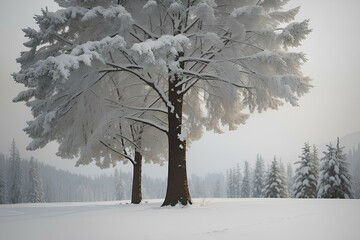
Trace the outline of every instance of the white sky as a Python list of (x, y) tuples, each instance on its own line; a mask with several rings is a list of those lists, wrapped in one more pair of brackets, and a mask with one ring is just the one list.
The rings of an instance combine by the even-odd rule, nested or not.
[[(251, 163), (255, 161), (257, 153), (261, 153), (266, 160), (271, 160), (275, 154), (287, 162), (294, 162), (297, 158), (305, 141), (312, 143), (325, 143), (343, 136), (360, 130), (360, 63), (359, 59), (360, 53), (360, 1), (355, 0), (330, 1), (326, 0), (291, 0), (288, 7), (302, 6), (298, 21), (309, 18), (311, 27), (313, 31), (298, 50), (304, 51), (309, 59), (303, 68), (305, 75), (310, 76), (313, 80), (314, 89), (300, 100), (300, 107), (295, 108), (287, 105), (282, 107), (277, 111), (270, 111), (259, 114), (253, 114), (246, 123), (237, 130), (220, 135), (209, 133), (205, 134), (202, 139), (192, 145), (188, 152), (188, 174), (195, 173), (203, 175), (209, 172), (215, 172), (224, 171), (237, 163), (247, 160)], [(31, 153), (25, 150), (30, 140), (22, 130), (26, 125), (26, 121), (31, 119), (30, 110), (22, 103), (12, 103), (12, 99), (22, 90), (22, 86), (14, 82), (10, 74), (19, 70), (19, 66), (15, 60), (20, 55), (20, 51), (26, 49), (21, 45), (26, 40), (21, 29), (30, 26), (34, 28), (35, 24), (32, 17), (40, 12), (41, 8), (48, 6), (51, 11), (57, 6), (50, 0), (15, 1), (11, 0), (1, 0), (0, 9), (0, 152), (7, 154), (13, 137), (15, 139), (22, 157), (27, 158), (33, 156), (44, 162), (65, 169), (81, 173), (100, 174), (104, 172), (94, 167), (87, 167), (73, 168), (74, 161), (58, 159), (55, 155), (57, 144), (53, 143), (43, 149)], [(155, 174), (166, 177), (167, 167), (147, 166), (144, 172), (150, 175)], [(130, 166), (124, 167), (121, 163), (121, 168), (130, 171)]]

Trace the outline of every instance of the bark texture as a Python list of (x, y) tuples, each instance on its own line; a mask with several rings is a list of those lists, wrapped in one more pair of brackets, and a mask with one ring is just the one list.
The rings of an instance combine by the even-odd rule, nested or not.
[(168, 137), (168, 145), (169, 149), (168, 158), (168, 179), (166, 196), (162, 206), (167, 206), (169, 205), (174, 206), (179, 203), (183, 205), (192, 204), (191, 197), (189, 191), (186, 166), (186, 142), (182, 134), (182, 121), (183, 95), (179, 94), (179, 90), (176, 85), (179, 79), (175, 74), (175, 79), (169, 79), (169, 99), (172, 106), (168, 106), (168, 122), (169, 126)]
[(142, 156), (140, 152), (136, 151), (135, 154), (135, 163), (133, 166), (133, 177), (132, 192), (131, 203), (134, 204), (140, 204), (142, 200), (142, 186), (141, 182), (142, 172)]

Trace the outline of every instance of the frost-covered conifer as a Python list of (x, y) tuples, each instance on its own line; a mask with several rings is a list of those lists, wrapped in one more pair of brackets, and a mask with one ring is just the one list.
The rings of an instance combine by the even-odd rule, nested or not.
[(39, 173), (38, 168), (36, 161), (35, 161), (32, 157), (30, 161), (29, 180), (28, 198), (28, 202), (33, 203), (40, 203), (44, 202), (44, 197), (43, 184), (42, 179)]
[(246, 160), (245, 162), (244, 169), (244, 174), (242, 179), (241, 188), (240, 196), (243, 198), (249, 198), (251, 194), (250, 177), (250, 173), (249, 164)]
[(327, 145), (327, 151), (323, 153), (326, 155), (321, 159), (320, 166), (320, 174), (319, 178), (318, 187), (317, 198), (353, 198), (353, 192), (351, 186), (351, 176), (348, 170), (348, 164), (346, 160), (346, 156), (343, 152), (343, 147), (340, 146), (338, 137), (336, 148), (331, 145)]
[(234, 169), (234, 184), (235, 196), (236, 198), (240, 198), (241, 196), (241, 191), (242, 181), (243, 177), (241, 171), (240, 164), (238, 163)]
[(227, 197), (230, 198), (234, 198), (235, 196), (235, 190), (234, 177), (234, 173), (232, 168), (228, 170), (227, 171)]
[(294, 182), (294, 178), (293, 173), (292, 164), (288, 163), (286, 173), (287, 178), (286, 178), (287, 180), (287, 182), (288, 196), (290, 196), (291, 198), (292, 194), (292, 189)]
[(230, 198), (239, 198), (241, 197), (241, 193), (242, 177), (240, 166), (238, 163), (236, 166), (228, 170), (227, 175), (227, 196)]
[(122, 173), (115, 169), (114, 177), (115, 185), (115, 199), (118, 200), (122, 200), (126, 199), (126, 195), (124, 185), (124, 180), (122, 178)]
[(19, 152), (16, 146), (15, 140), (13, 140), (11, 145), (10, 152), (10, 156), (9, 161), (11, 162), (10, 173), (10, 190), (9, 188), (10, 194), (10, 202), (14, 204), (15, 203), (21, 203), (23, 199), (22, 173), (20, 163), (20, 157)]
[(0, 156), (0, 204), (2, 204), (6, 203), (7, 196), (6, 195), (6, 189), (5, 172), (5, 159), (3, 155), (1, 153)]
[(257, 155), (257, 158), (254, 171), (253, 186), (252, 197), (257, 198), (262, 197), (262, 191), (264, 187), (265, 174), (264, 163), (263, 159), (261, 155)]
[(298, 166), (295, 172), (295, 176), (293, 188), (292, 196), (296, 198), (316, 198), (317, 192), (317, 181), (315, 175), (315, 171), (314, 160), (313, 156), (310, 151), (310, 145), (306, 142), (303, 148), (302, 156), (299, 156), (300, 159), (301, 160), (295, 163), (299, 165)]
[(314, 143), (312, 150), (311, 156), (313, 169), (314, 174), (316, 181), (318, 181), (319, 175), (319, 163), (318, 150), (316, 146), (315, 145)]
[[(168, 188), (163, 205), (187, 204), (191, 202), (188, 186), (186, 166), (186, 147), (191, 141), (199, 139), (205, 130), (220, 132), (226, 127), (233, 131), (248, 118), (245, 109), (262, 111), (269, 108), (276, 109), (285, 102), (297, 106), (298, 98), (309, 91), (309, 79), (301, 74), (301, 64), (306, 61), (304, 54), (288, 51), (300, 45), (310, 31), (308, 27), (308, 20), (301, 22), (292, 22), (300, 9), (283, 10), (288, 1), (275, 0), (251, 1), (230, 1), (226, 4), (214, 0), (188, 1), (182, 0), (150, 1), (140, 0), (125, 1), (105, 0), (56, 0), (61, 9), (55, 12), (44, 11), (35, 18), (40, 30), (27, 28), (23, 30), (29, 39), (24, 45), (30, 49), (22, 54), (18, 61), (21, 65), (21, 71), (14, 74), (14, 79), (28, 88), (16, 97), (14, 101), (26, 101), (34, 116), (26, 131), (33, 140), (28, 149), (35, 149), (44, 146), (53, 139), (60, 143), (59, 154), (64, 157), (80, 156), (80, 163), (94, 161), (101, 166), (114, 165), (119, 158), (130, 162), (123, 150), (129, 147), (139, 150), (148, 161), (164, 160), (163, 152), (168, 149)], [(132, 137), (131, 128), (135, 124), (145, 125), (140, 148)]]
[(284, 185), (286, 196), (284, 197), (288, 197), (289, 196), (288, 192), (289, 194), (289, 190), (287, 186), (287, 182), (288, 182), (286, 173), (285, 168), (285, 166), (281, 159), (280, 159), (279, 163), (279, 167), (280, 173), (284, 183), (285, 183)]
[(275, 156), (273, 161), (267, 174), (266, 180), (264, 186), (263, 192), (263, 196), (266, 198), (286, 198), (287, 196), (286, 186), (286, 182), (283, 176), (280, 172), (280, 168)]

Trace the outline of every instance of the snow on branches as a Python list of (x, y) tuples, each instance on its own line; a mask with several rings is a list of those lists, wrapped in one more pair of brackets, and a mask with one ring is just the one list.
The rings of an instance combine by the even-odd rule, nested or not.
[[(29, 40), (25, 45), (30, 49), (17, 60), (21, 65), (21, 71), (13, 74), (15, 81), (24, 84), (28, 89), (18, 95), (13, 101), (25, 101), (32, 110), (34, 117), (26, 131), (35, 141), (28, 148), (33, 149), (44, 146), (49, 141), (56, 140), (60, 143), (59, 154), (64, 157), (74, 157), (80, 155), (81, 162), (88, 163), (95, 159), (99, 165), (108, 166), (116, 163), (111, 158), (117, 157), (125, 161), (132, 159), (129, 149), (136, 149), (144, 153), (169, 151), (169, 162), (177, 155), (185, 155), (186, 147), (192, 141), (200, 138), (205, 129), (221, 133), (226, 127), (232, 131), (247, 120), (250, 111), (262, 111), (270, 108), (277, 109), (284, 101), (296, 106), (299, 98), (310, 90), (310, 79), (302, 75), (301, 66), (306, 60), (303, 53), (290, 52), (288, 48), (299, 46), (310, 32), (308, 20), (298, 23), (292, 22), (300, 8), (285, 10), (286, 0), (241, 1), (229, 0), (226, 5), (214, 0), (187, 1), (169, 0), (164, 1), (142, 0), (123, 1), (103, 0), (55, 0), (62, 9), (55, 12), (43, 10), (41, 15), (34, 17), (40, 29), (23, 29)], [(186, 195), (172, 203), (189, 200)], [(186, 163), (173, 163), (184, 167)], [(186, 177), (186, 170), (179, 175)], [(71, 126), (66, 129), (64, 122)], [(164, 138), (168, 145), (164, 148)], [(179, 140), (178, 136), (187, 136)]]

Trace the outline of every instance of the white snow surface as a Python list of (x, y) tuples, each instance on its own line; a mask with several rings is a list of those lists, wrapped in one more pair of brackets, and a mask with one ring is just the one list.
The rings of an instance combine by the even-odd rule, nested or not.
[[(248, 240), (279, 239), (304, 240), (318, 239), (327, 240), (336, 239), (356, 240), (360, 239), (360, 233), (358, 226), (360, 219), (360, 200), (288, 199), (195, 199), (193, 206), (181, 207), (160, 207), (162, 200), (149, 200), (140, 205), (129, 205), (127, 201), (82, 203), (55, 203), (0, 205), (0, 239), (13, 240), (23, 239), (32, 240), (62, 240), (66, 239), (83, 240), (110, 240), (126, 239), (141, 240), (184, 239), (207, 240), (216, 239), (227, 240), (244, 239)], [(139, 229), (134, 228), (139, 225)]]

